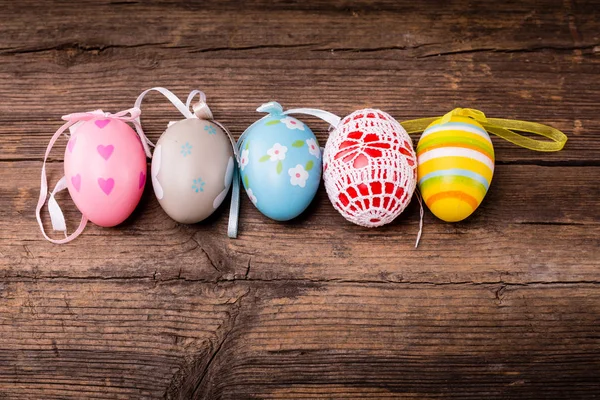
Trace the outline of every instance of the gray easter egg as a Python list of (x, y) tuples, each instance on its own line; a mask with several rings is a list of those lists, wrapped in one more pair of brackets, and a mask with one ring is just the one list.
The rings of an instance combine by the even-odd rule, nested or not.
[(210, 216), (223, 201), (231, 185), (234, 166), (232, 144), (221, 128), (212, 122), (196, 118), (189, 118), (170, 124), (158, 141), (152, 158), (151, 177), (155, 194), (162, 208), (174, 220), (181, 223), (196, 223)]

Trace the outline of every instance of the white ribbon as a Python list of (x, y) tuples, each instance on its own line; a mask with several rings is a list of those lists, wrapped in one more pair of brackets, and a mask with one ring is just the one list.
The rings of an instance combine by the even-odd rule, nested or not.
[(50, 194), (48, 202), (48, 210), (50, 214), (52, 226), (54, 231), (66, 232), (67, 229), (65, 220), (61, 210), (55, 198), (55, 194), (67, 188), (67, 181), (64, 175), (57, 183), (54, 189)]
[(304, 114), (316, 117), (323, 120), (328, 123), (334, 128), (338, 128), (337, 127), (342, 119), (340, 117), (332, 113), (322, 110), (318, 109), (306, 108), (299, 108), (295, 109), (291, 109), (283, 112), (284, 115), (293, 114)]
[(152, 91), (156, 91), (164, 95), (178, 110), (185, 118), (195, 118), (194, 114), (190, 110), (189, 106), (186, 106), (177, 96), (167, 89), (162, 87), (156, 87), (145, 90), (141, 93), (136, 100), (133, 107), (141, 109), (141, 105), (144, 98), (148, 93)]

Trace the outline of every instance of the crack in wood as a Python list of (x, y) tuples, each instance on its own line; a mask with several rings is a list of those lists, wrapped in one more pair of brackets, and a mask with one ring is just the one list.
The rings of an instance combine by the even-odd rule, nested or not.
[(221, 271), (216, 265), (208, 253), (203, 247), (199, 247), (202, 252), (204, 253), (210, 264), (214, 269), (220, 273)]
[[(197, 398), (197, 392), (202, 385), (206, 378), (214, 361), (220, 353), (225, 343), (234, 331), (236, 326), (237, 320), (242, 308), (242, 301), (250, 292), (249, 288), (245, 293), (241, 294), (232, 304), (236, 304), (235, 312), (232, 315), (229, 323), (230, 325), (229, 329), (225, 330), (221, 339), (215, 349), (210, 356), (200, 375), (200, 376), (191, 393), (178, 393), (182, 395), (190, 394), (190, 398)], [(169, 385), (164, 396), (165, 398), (169, 397), (173, 385)], [(177, 389), (185, 389), (185, 385), (178, 386)]]
[(235, 47), (228, 46), (208, 48), (196, 49), (187, 51), (190, 53), (206, 53), (211, 52), (234, 51), (244, 51), (262, 49), (289, 49), (304, 48), (312, 46), (317, 46), (322, 44), (320, 43), (306, 43), (304, 44), (292, 44), (288, 45), (284, 44), (278, 44), (245, 46)]
[(248, 278), (251, 266), (251, 256), (248, 261), (247, 266), (244, 277), (245, 280), (248, 280)]
[(514, 223), (524, 225), (531, 225), (552, 226), (585, 226), (594, 225), (596, 224), (591, 224), (574, 222), (542, 221), (517, 221)]
[(67, 310), (69, 314), (73, 315), (74, 316), (77, 314), (72, 310), (66, 294), (64, 294), (63, 297), (64, 302)]
[(31, 258), (31, 259), (35, 258), (35, 257), (31, 251), (29, 249), (27, 245), (23, 245), (23, 247), (26, 253), (27, 257), (27, 258)]
[(168, 45), (170, 42), (164, 42), (144, 43), (128, 45), (120, 44), (113, 44), (91, 45), (73, 42), (75, 43), (65, 43), (52, 46), (42, 47), (20, 48), (14, 47), (0, 48), (0, 55), (12, 55), (23, 54), (40, 53), (52, 51), (66, 52), (71, 51), (75, 51), (81, 53), (85, 53), (89, 52), (94, 53), (100, 53), (109, 49), (120, 49), (141, 48), (146, 47)]
[[(202, 251), (212, 267), (219, 273), (223, 272), (216, 266), (216, 264), (208, 253), (201, 245), (197, 239), (195, 238), (193, 234), (192, 234), (190, 238), (190, 240), (194, 241), (196, 243), (196, 247), (190, 250), (200, 249)], [(178, 279), (181, 279), (181, 270), (180, 268)]]
[(359, 52), (363, 53), (385, 51), (391, 51), (398, 50), (400, 51), (413, 50), (429, 46), (443, 45), (443, 43), (425, 43), (411, 46), (406, 45), (402, 46), (394, 45), (396, 46), (390, 46), (355, 48), (350, 47), (340, 48), (326, 48), (316, 49), (310, 50), (316, 52)]
[(499, 288), (495, 291), (495, 296), (498, 303), (500, 306), (502, 303), (504, 298), (504, 294), (506, 290), (507, 286), (508, 285), (502, 284), (501, 284)]
[(195, 399), (196, 393), (203, 382), (214, 360), (221, 350), (223, 345), (229, 336), (230, 331), (233, 330), (235, 323), (235, 318), (229, 331), (225, 332), (224, 337), (208, 361), (204, 369), (196, 386), (193, 391), (194, 397)]
[[(451, 55), (467, 54), (488, 52), (493, 53), (526, 53), (542, 51), (564, 51), (587, 50), (592, 50), (600, 44), (591, 44), (589, 45), (575, 45), (555, 46), (545, 45), (515, 48), (481, 47), (482, 48), (460, 49), (434, 52), (422, 54), (413, 57), (417, 59)], [(316, 52), (349, 52), (364, 53), (388, 51), (409, 51), (427, 47), (438, 46), (443, 47), (445, 43), (424, 43), (419, 45), (409, 46), (397, 46), (367, 47), (360, 47), (354, 48), (350, 47), (340, 48), (324, 48), (310, 50)]]
[[(158, 46), (164, 49), (190, 49), (187, 53), (206, 53), (230, 51), (243, 51), (271, 49), (300, 49), (315, 46), (323, 46), (323, 43), (281, 44), (265, 44), (234, 47), (230, 46), (214, 47), (194, 49), (190, 46), (170, 46), (170, 42), (154, 42), (127, 45), (123, 44), (114, 44), (92, 45), (77, 43), (65, 43), (51, 46), (26, 48), (8, 47), (0, 48), (0, 55), (10, 55), (40, 53), (52, 51), (76, 51), (80, 53), (92, 52), (97, 54), (109, 49), (128, 49)], [(478, 48), (438, 51), (416, 55), (412, 57), (417, 59), (453, 55), (483, 53), (487, 52), (494, 53), (527, 53), (543, 51), (557, 51), (594, 50), (600, 43), (586, 45), (545, 45), (515, 48), (482, 47)], [(410, 51), (435, 46), (443, 47), (444, 43), (425, 43), (411, 46), (407, 45), (401, 45), (374, 47), (332, 47), (309, 49), (313, 52), (368, 53), (391, 51)]]
[(577, 46), (572, 45), (560, 46), (535, 46), (520, 48), (503, 48), (487, 47), (468, 49), (461, 49), (437, 52), (429, 53), (416, 56), (416, 58), (426, 58), (451, 55), (470, 54), (486, 52), (499, 53), (529, 53), (541, 51), (564, 51), (587, 50), (591, 50), (599, 44), (591, 44), (593, 45)]
[(135, 5), (141, 3), (138, 1), (112, 1), (108, 3), (108, 4), (112, 6), (131, 5)]
[(238, 278), (234, 277), (230, 278), (224, 277), (216, 279), (189, 278), (178, 276), (162, 279), (156, 279), (154, 275), (150, 276), (109, 277), (95, 276), (74, 277), (66, 276), (26, 276), (20, 275), (16, 277), (3, 277), (5, 282), (28, 282), (35, 280), (41, 281), (50, 280), (95, 281), (155, 281), (159, 283), (167, 283), (177, 281), (205, 284), (220, 284), (240, 282), (272, 283), (270, 282), (295, 283), (303, 284), (306, 283), (322, 283), (327, 284), (331, 283), (346, 284), (369, 285), (407, 285), (456, 286), (475, 285), (473, 286), (492, 285), (521, 286), (552, 285), (599, 285), (600, 281), (596, 280), (578, 280), (568, 281), (564, 280), (552, 281), (534, 281), (518, 282), (501, 280), (491, 281), (474, 281), (472, 280), (439, 282), (433, 281), (379, 280), (365, 280), (334, 278), (321, 279), (299, 278), (248, 278), (250, 277)]

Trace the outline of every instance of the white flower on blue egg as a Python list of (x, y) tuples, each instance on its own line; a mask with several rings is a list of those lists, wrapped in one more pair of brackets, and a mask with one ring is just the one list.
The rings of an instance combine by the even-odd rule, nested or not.
[(280, 122), (284, 123), (288, 129), (296, 129), (304, 131), (305, 129), (304, 124), (295, 118), (288, 116), (281, 119), (280, 118)]
[(275, 143), (268, 151), (267, 149), (267, 153), (270, 157), (270, 161), (281, 161), (285, 159), (287, 150), (288, 150), (286, 146), (283, 146), (279, 143)]
[(297, 164), (296, 167), (288, 169), (288, 173), (290, 176), (290, 183), (294, 186), (299, 186), (303, 188), (305, 187), (309, 174), (301, 164)]
[(317, 144), (315, 139), (309, 138), (311, 139), (307, 139), (306, 142), (308, 147), (309, 153), (317, 158), (320, 158), (320, 150), (318, 145)]
[(245, 150), (242, 150), (240, 161), (241, 168), (242, 172), (248, 164), (249, 162), (249, 150), (247, 149), (243, 149)]
[(246, 190), (247, 194), (254, 205), (255, 205), (259, 202), (258, 201), (251, 188), (249, 188)]

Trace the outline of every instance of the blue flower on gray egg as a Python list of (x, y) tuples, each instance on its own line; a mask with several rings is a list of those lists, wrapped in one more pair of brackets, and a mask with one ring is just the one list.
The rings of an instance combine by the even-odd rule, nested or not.
[(213, 135), (217, 134), (216, 133), (216, 130), (214, 126), (210, 125), (205, 125), (204, 130), (208, 132), (208, 134)]
[(205, 182), (200, 178), (198, 178), (193, 180), (192, 191), (193, 189), (196, 193), (205, 191), (204, 190), (204, 188)]
[(181, 154), (185, 157), (191, 154), (191, 152), (192, 146), (188, 143), (190, 142), (186, 142), (185, 144), (181, 146)]

